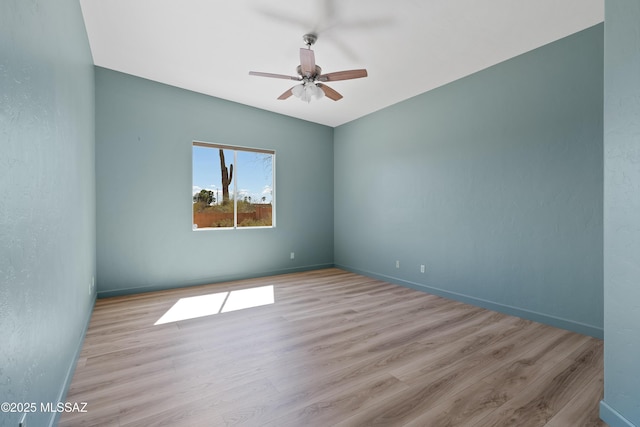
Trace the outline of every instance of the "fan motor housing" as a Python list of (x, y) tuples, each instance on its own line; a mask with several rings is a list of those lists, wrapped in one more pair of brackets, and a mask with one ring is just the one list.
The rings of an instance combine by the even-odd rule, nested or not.
[[(322, 71), (321, 67), (317, 65), (315, 67), (315, 73), (310, 77), (315, 77), (321, 75)], [(300, 64), (296, 69), (298, 75), (304, 77), (302, 73), (301, 66)]]

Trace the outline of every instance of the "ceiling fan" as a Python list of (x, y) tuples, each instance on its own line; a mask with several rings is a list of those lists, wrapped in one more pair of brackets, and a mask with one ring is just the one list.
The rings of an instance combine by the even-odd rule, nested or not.
[(300, 48), (300, 64), (297, 68), (297, 72), (298, 76), (292, 76), (269, 73), (250, 71), (249, 75), (291, 80), (300, 81), (301, 83), (289, 89), (276, 99), (284, 100), (293, 95), (306, 102), (310, 102), (312, 98), (320, 99), (325, 95), (336, 102), (344, 96), (323, 83), (328, 82), (353, 79), (365, 77), (368, 75), (366, 69), (358, 69), (322, 74), (322, 70), (315, 62), (315, 56), (311, 46), (317, 41), (317, 34), (310, 33), (303, 36), (303, 40), (308, 48)]

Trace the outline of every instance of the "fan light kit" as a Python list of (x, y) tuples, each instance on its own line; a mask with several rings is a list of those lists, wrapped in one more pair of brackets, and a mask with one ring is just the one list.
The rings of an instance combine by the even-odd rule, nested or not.
[(367, 73), (366, 69), (361, 69), (351, 70), (322, 74), (322, 68), (316, 65), (314, 52), (310, 49), (317, 39), (317, 35), (311, 33), (303, 35), (303, 40), (308, 48), (300, 48), (300, 64), (297, 68), (297, 72), (298, 76), (290, 76), (278, 74), (250, 71), (249, 75), (291, 80), (300, 81), (301, 83), (289, 89), (277, 98), (282, 101), (293, 95), (308, 103), (313, 99), (320, 99), (325, 96), (335, 101), (340, 100), (343, 96), (336, 91), (325, 84), (325, 82), (354, 79), (358, 78), (367, 77)]

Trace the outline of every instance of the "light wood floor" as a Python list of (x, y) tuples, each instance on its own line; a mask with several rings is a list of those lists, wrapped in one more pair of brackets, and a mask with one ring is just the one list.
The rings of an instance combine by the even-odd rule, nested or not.
[[(562, 427), (605, 426), (598, 418), (598, 404), (603, 392), (603, 344), (600, 340), (437, 297), (336, 269), (329, 269), (220, 284), (98, 300), (66, 402), (87, 402), (87, 413), (63, 414), (59, 426), (308, 426), (535, 426)], [(153, 326), (181, 298), (271, 285), (275, 291), (275, 303), (246, 309)]]

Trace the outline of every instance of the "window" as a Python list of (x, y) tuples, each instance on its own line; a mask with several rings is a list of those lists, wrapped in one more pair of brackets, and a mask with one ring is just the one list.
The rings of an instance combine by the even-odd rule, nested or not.
[(275, 227), (275, 195), (274, 182), (275, 152), (271, 150), (238, 147), (198, 142), (193, 142), (192, 175), (193, 217), (192, 222), (194, 230), (226, 228)]

